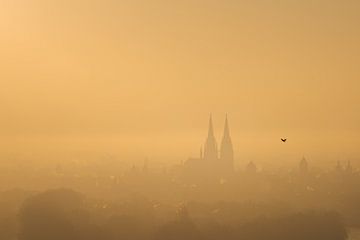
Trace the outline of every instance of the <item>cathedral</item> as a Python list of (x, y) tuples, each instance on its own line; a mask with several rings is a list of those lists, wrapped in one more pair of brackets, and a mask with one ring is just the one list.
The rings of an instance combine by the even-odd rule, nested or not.
[(225, 121), (224, 130), (219, 151), (218, 146), (214, 133), (212, 118), (210, 115), (208, 133), (204, 146), (200, 149), (200, 156), (197, 158), (190, 158), (185, 162), (184, 167), (185, 172), (188, 177), (193, 178), (200, 178), (205, 177), (226, 179), (229, 176), (234, 172), (234, 155), (232, 142), (230, 134), (229, 126), (227, 117), (226, 115)]

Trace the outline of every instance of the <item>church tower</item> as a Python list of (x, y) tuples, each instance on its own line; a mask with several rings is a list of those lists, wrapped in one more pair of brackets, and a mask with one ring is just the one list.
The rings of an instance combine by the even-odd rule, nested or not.
[(224, 130), (223, 136), (221, 144), (220, 155), (220, 163), (221, 167), (225, 172), (229, 173), (233, 171), (234, 169), (234, 155), (232, 142), (229, 128), (228, 119), (226, 115)]
[(214, 134), (212, 119), (212, 117), (210, 114), (209, 125), (208, 135), (207, 137), (204, 148), (204, 157), (203, 155), (204, 160), (209, 161), (216, 161), (218, 158), (217, 142), (216, 142)]
[(299, 170), (301, 174), (307, 174), (308, 172), (308, 163), (305, 157), (303, 157), (299, 164)]

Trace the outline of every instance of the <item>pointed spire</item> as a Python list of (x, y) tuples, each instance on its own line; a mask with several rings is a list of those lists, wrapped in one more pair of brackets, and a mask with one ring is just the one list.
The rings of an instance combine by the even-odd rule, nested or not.
[(207, 160), (216, 160), (218, 157), (218, 153), (216, 140), (214, 134), (212, 118), (212, 116), (210, 113), (209, 124), (208, 135), (205, 143), (203, 155), (203, 158)]
[(223, 166), (228, 172), (232, 172), (234, 168), (234, 154), (232, 142), (230, 135), (229, 125), (228, 122), (228, 117), (226, 113), (225, 121), (223, 137), (222, 139), (220, 151), (220, 159), (222, 163), (225, 166)]
[(230, 131), (229, 130), (228, 117), (226, 113), (225, 121), (224, 132), (224, 136), (223, 134), (224, 138), (226, 137), (230, 137)]
[(212, 114), (210, 114), (209, 122), (208, 137), (214, 137), (213, 123), (212, 120)]

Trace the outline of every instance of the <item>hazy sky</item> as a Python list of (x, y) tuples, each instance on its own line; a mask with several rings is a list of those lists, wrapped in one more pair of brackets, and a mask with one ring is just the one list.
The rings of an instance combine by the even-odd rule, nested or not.
[[(0, 0), (0, 125), (1, 151), (26, 152), (56, 151), (63, 152), (70, 150), (93, 151), (159, 159), (179, 160), (198, 153), (206, 135), (209, 112), (213, 113), (217, 137), (220, 141), (225, 113), (228, 113), (236, 155), (238, 162), (254, 159), (296, 160), (304, 155), (314, 159), (343, 159), (360, 157), (360, 70), (360, 0), (246, 0), (172, 0), (92, 0)], [(289, 142), (285, 145), (280, 142), (280, 137), (289, 137)]]

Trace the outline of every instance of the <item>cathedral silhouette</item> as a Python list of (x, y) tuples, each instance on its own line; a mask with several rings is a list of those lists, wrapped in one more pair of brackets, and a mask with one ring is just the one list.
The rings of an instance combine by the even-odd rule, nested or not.
[(204, 177), (217, 179), (225, 179), (230, 176), (231, 176), (234, 171), (234, 155), (233, 146), (230, 134), (229, 125), (227, 116), (226, 115), (223, 135), (220, 147), (220, 152), (218, 149), (218, 145), (214, 134), (212, 117), (210, 114), (208, 133), (208, 135), (205, 142), (204, 147), (201, 147), (200, 154), (199, 158), (190, 158), (185, 162), (184, 167), (184, 171), (188, 178), (204, 178)]

